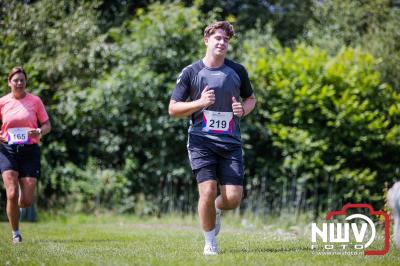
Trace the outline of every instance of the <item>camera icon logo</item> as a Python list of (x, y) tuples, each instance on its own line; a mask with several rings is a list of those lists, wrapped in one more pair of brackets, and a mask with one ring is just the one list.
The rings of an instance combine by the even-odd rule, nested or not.
[[(348, 254), (359, 253), (363, 251), (364, 255), (384, 255), (389, 251), (390, 239), (390, 217), (385, 211), (375, 211), (370, 204), (352, 204), (348, 203), (340, 210), (329, 212), (326, 216), (327, 222), (322, 223), (322, 229), (316, 223), (312, 223), (311, 234), (311, 239), (312, 243), (311, 248), (314, 251), (318, 251), (324, 254)], [(368, 249), (377, 239), (377, 231), (374, 223), (371, 218), (373, 216), (384, 217), (384, 247), (381, 249)], [(358, 213), (348, 215), (350, 209), (366, 209), (369, 213), (367, 215)], [(332, 221), (336, 217), (344, 217), (344, 223)], [(323, 245), (317, 244), (318, 237), (323, 243)], [(351, 234), (356, 242), (350, 240)]]

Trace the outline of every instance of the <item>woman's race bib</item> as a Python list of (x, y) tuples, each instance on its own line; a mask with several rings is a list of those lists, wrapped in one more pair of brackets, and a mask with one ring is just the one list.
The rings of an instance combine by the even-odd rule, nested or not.
[(206, 110), (203, 111), (203, 116), (202, 131), (211, 133), (222, 134), (232, 134), (233, 128), (233, 112), (221, 112)]
[(29, 128), (9, 128), (11, 129), (7, 129), (8, 135), (8, 144), (26, 144), (29, 142), (28, 133)]

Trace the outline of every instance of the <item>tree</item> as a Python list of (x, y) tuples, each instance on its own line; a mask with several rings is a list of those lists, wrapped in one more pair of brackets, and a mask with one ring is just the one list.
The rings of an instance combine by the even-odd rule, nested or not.
[[(249, 160), (248, 174), (253, 180), (249, 185), (251, 196), (261, 200), (258, 204), (258, 208), (265, 208), (265, 202), (271, 202), (272, 207), (280, 209), (284, 203), (291, 203), (295, 210), (304, 209), (321, 210), (340, 208), (342, 202), (366, 202), (376, 204), (381, 208), (384, 181), (392, 181), (398, 171), (399, 162), (396, 155), (399, 149), (399, 96), (390, 85), (383, 83), (375, 68), (379, 61), (369, 54), (358, 49), (344, 48), (331, 57), (328, 52), (318, 48), (300, 45), (294, 50), (283, 48), (269, 36), (253, 32), (253, 37), (248, 37), (245, 46), (244, 60), (252, 77), (256, 92), (258, 103), (255, 115), (246, 118), (246, 123), (251, 125), (247, 142), (250, 157), (257, 157)], [(269, 183), (263, 187), (264, 181)]]
[(336, 53), (343, 46), (359, 47), (368, 51), (382, 62), (376, 65), (377, 69), (382, 73), (383, 80), (390, 83), (398, 90), (400, 89), (400, 82), (399, 75), (400, 67), (398, 63), (400, 56), (400, 35), (397, 29), (400, 27), (400, 10), (390, 0), (359, 0), (355, 1), (349, 0), (343, 1), (334, 0), (330, 1), (316, 1), (313, 10), (313, 20), (310, 21), (305, 31), (306, 40), (311, 44), (328, 50), (332, 53)]

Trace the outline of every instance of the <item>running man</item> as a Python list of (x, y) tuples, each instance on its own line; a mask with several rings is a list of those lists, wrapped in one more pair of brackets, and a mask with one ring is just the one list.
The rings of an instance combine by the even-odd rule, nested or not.
[[(199, 195), (198, 210), (201, 225), (205, 238), (204, 255), (217, 255), (219, 251), (216, 239), (220, 229), (220, 220), (221, 210), (228, 210), (235, 209), (240, 203), (243, 192), (243, 180), (244, 176), (242, 146), (240, 131), (240, 120), (254, 109), (256, 101), (248, 76), (246, 69), (241, 65), (225, 58), (230, 40), (234, 33), (234, 29), (230, 23), (222, 21), (210, 24), (204, 31), (204, 41), (206, 48), (206, 53), (205, 57), (184, 68), (179, 76), (169, 104), (169, 114), (173, 117), (190, 117), (190, 123), (187, 146), (190, 163), (198, 184)], [(217, 198), (217, 179), (220, 185), (220, 194)]]

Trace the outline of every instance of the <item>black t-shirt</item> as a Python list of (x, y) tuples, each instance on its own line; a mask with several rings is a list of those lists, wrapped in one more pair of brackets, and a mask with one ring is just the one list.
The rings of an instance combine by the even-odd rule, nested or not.
[[(189, 133), (192, 134), (206, 137), (213, 140), (231, 143), (241, 143), (240, 132), (240, 119), (232, 114), (232, 97), (235, 97), (238, 102), (240, 98), (245, 99), (249, 97), (254, 93), (246, 70), (243, 66), (231, 60), (225, 59), (224, 64), (218, 68), (209, 68), (200, 60), (184, 68), (178, 77), (176, 86), (172, 94), (171, 100), (181, 102), (198, 100), (201, 96), (202, 92), (207, 84), (210, 90), (214, 90), (215, 96), (215, 103), (204, 110), (200, 110), (192, 114), (190, 118), (190, 122)], [(215, 128), (219, 130), (210, 130)]]

